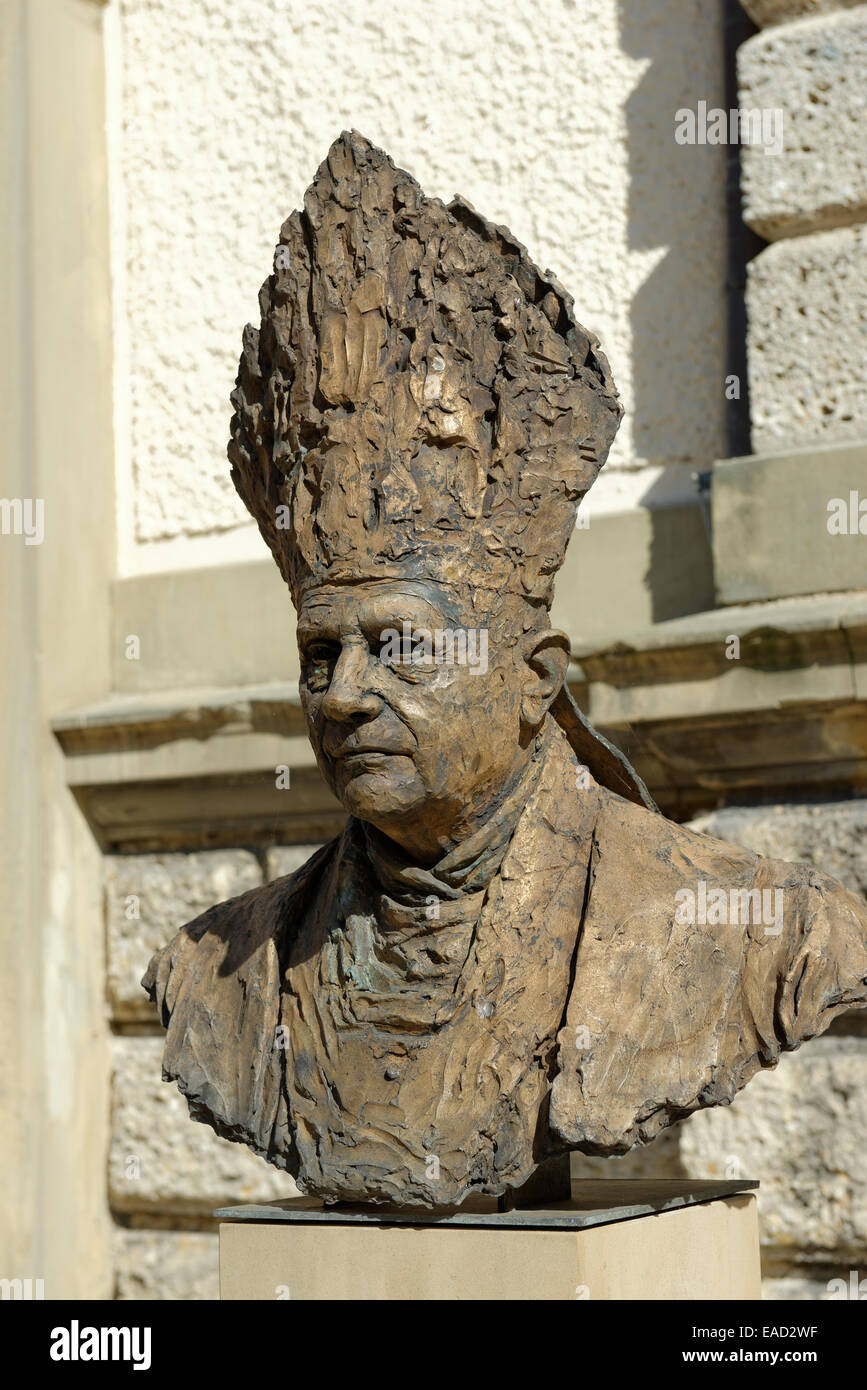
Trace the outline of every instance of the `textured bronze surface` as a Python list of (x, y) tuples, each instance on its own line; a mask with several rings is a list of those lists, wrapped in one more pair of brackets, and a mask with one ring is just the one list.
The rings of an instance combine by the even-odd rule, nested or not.
[(445, 207), (354, 132), (337, 139), (304, 201), (282, 229), (272, 275), (260, 291), (261, 329), (245, 329), (229, 451), (234, 481), (280, 566), (298, 612), (302, 707), (321, 772), (350, 815), (346, 828), (295, 874), (210, 909), (153, 958), (144, 981), (167, 1030), (164, 1072), (187, 1096), (192, 1114), (295, 1176), (303, 1191), (331, 1201), (439, 1207), (523, 1187), (541, 1165), (569, 1153), (622, 1154), (702, 1106), (728, 1103), (757, 1070), (826, 1028), (840, 1010), (867, 1002), (867, 912), (862, 902), (810, 867), (767, 860), (666, 821), (625, 759), (591, 729), (564, 690), (569, 641), (547, 623), (554, 582), (582, 498), (603, 464), (622, 413), (606, 360), (553, 277), (540, 273), (506, 228), (490, 226), (460, 199)]

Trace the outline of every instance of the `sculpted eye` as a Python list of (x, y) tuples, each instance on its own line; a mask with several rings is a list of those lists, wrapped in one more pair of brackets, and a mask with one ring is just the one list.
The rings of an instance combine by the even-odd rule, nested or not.
[(321, 692), (327, 689), (330, 683), (335, 663), (339, 654), (338, 649), (331, 643), (314, 641), (304, 644), (301, 655), (303, 678), (309, 690), (316, 692)]
[(389, 627), (370, 635), (369, 641), (371, 651), (385, 667), (392, 671), (399, 679), (414, 683), (420, 681), (422, 670), (429, 664), (413, 642), (411, 634), (398, 627)]
[(337, 653), (331, 644), (320, 642), (316, 642), (305, 648), (304, 657), (305, 664), (312, 664), (333, 663), (336, 658)]

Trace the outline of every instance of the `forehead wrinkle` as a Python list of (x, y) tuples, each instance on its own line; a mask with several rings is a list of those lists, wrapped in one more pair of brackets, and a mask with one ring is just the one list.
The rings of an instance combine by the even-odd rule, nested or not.
[(351, 586), (318, 587), (304, 599), (298, 615), (298, 627), (303, 630), (305, 622), (311, 619), (321, 628), (324, 614), (335, 614), (339, 626), (376, 623), (386, 626), (406, 619), (412, 622), (427, 616), (417, 609), (413, 616), (415, 605), (422, 604), (436, 622), (444, 618), (449, 625), (461, 621), (464, 606), (458, 602), (457, 597), (433, 581), (408, 579), (365, 580)]
[(387, 628), (407, 622), (414, 627), (435, 626), (445, 617), (444, 613), (428, 600), (416, 595), (395, 595), (393, 601), (385, 602), (385, 596), (376, 596), (362, 602), (359, 606), (358, 615), (360, 624), (367, 627)]

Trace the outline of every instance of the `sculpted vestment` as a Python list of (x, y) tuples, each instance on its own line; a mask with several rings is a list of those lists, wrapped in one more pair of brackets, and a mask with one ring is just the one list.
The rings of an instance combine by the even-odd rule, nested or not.
[[(459, 1202), (470, 1192), (498, 1193), (523, 1183), (543, 1159), (571, 1148), (594, 1154), (620, 1154), (700, 1107), (728, 1102), (757, 1070), (823, 1030), (846, 1006), (867, 1002), (867, 910), (860, 900), (809, 866), (776, 862), (690, 831), (598, 785), (584, 773), (560, 725), (549, 717), (521, 788), (474, 837), (428, 872), (407, 865), (385, 839), (356, 820), (296, 873), (207, 911), (154, 958), (144, 982), (167, 1030), (164, 1076), (177, 1081), (194, 1114), (227, 1138), (241, 1140), (323, 1198), (441, 1205)], [(745, 922), (678, 922), (678, 893), (701, 884), (709, 902), (715, 889), (782, 892), (782, 921), (765, 921), (754, 903)]]

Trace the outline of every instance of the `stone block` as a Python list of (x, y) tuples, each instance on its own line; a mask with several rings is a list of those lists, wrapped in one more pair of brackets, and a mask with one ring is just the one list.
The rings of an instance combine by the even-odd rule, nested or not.
[(702, 815), (690, 822), (691, 828), (743, 846), (767, 857), (810, 863), (839, 881), (852, 891), (867, 898), (867, 798), (841, 801), (753, 807), (731, 806)]
[(834, 1037), (813, 1041), (807, 1050), (784, 1056), (778, 1068), (755, 1076), (731, 1106), (700, 1111), (681, 1126), (680, 1157), (689, 1176), (706, 1179), (741, 1176), (760, 1180), (759, 1213), (762, 1247), (793, 1259), (802, 1253), (813, 1259), (864, 1261), (867, 1256), (867, 1041)]
[(756, 25), (760, 27), (785, 23), (791, 20), (825, 14), (854, 7), (861, 4), (863, 0), (741, 0), (742, 6)]
[[(742, 1300), (762, 1297), (755, 1193), (749, 1192), (696, 1202), (626, 1219), (604, 1219), (588, 1226), (535, 1229), (523, 1224), (462, 1226), (381, 1224), (375, 1231), (362, 1225), (288, 1221), (227, 1220), (220, 1223), (221, 1297), (228, 1302), (290, 1298), (294, 1301), (559, 1301), (589, 1298), (593, 1303), (624, 1300)], [(584, 1191), (580, 1202), (603, 1216), (609, 1196)], [(634, 1193), (635, 1201), (658, 1205), (664, 1194), (652, 1183)]]
[(763, 1301), (827, 1301), (830, 1296), (826, 1281), (817, 1280), (796, 1276), (764, 1278), (762, 1282)]
[(174, 1301), (219, 1300), (219, 1255), (217, 1234), (200, 1232), (145, 1230), (117, 1228), (115, 1236), (115, 1296), (117, 1300)]
[[(852, 495), (867, 502), (867, 446), (859, 444), (807, 449), (721, 461), (714, 466), (712, 487), (713, 543), (716, 596), (720, 604), (739, 604), (807, 594), (861, 590), (867, 580), (867, 535), (860, 534), (860, 518), (853, 510)], [(795, 691), (787, 687), (786, 698), (796, 698)]]
[(208, 1126), (190, 1118), (187, 1103), (175, 1084), (161, 1081), (162, 1037), (120, 1037), (113, 1039), (112, 1129), (109, 1158), (109, 1191), (111, 1204), (116, 1211), (209, 1215), (220, 1205), (266, 1201), (299, 1195), (292, 1179), (245, 1147), (216, 1136)]
[(107, 985), (112, 1017), (120, 1021), (154, 1019), (153, 1008), (139, 983), (153, 953), (173, 937), (181, 927), (214, 904), (258, 886), (262, 881), (262, 870), (256, 855), (240, 849), (187, 853), (149, 854), (107, 857), (105, 873), (105, 893), (107, 936)]
[(743, 144), (741, 159), (744, 221), (768, 241), (861, 220), (867, 212), (867, 98), (864, 85), (867, 68), (867, 5), (854, 10), (824, 15), (804, 23), (769, 30), (745, 42), (738, 51), (739, 106), (782, 114), (782, 150), (768, 150), (759, 144)]
[(748, 349), (753, 450), (757, 455), (816, 444), (864, 439), (867, 410), (867, 227), (859, 226), (807, 235), (770, 245), (750, 263), (747, 282)]

